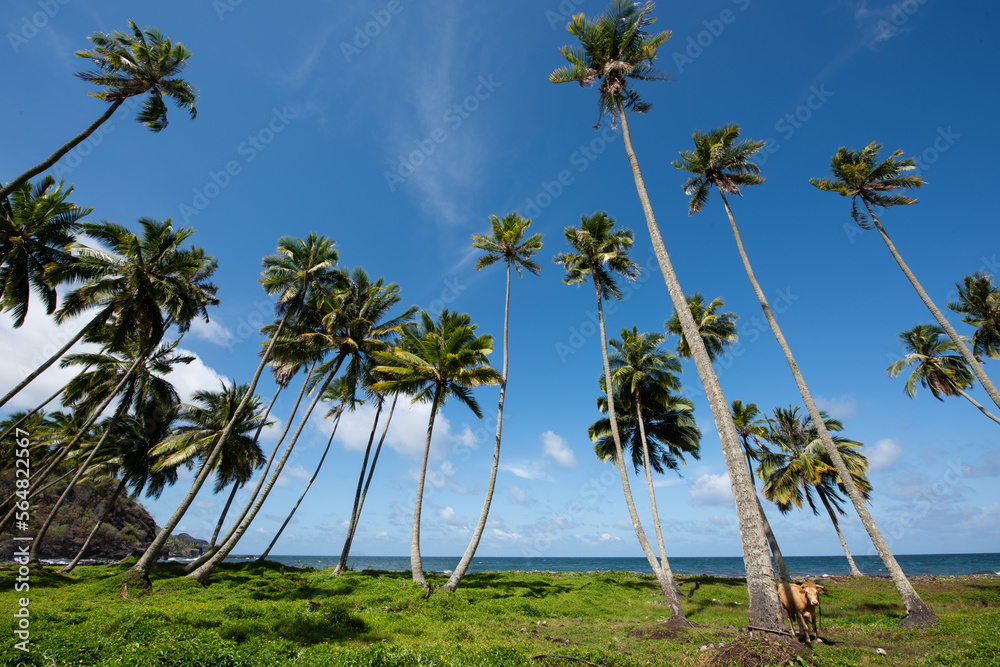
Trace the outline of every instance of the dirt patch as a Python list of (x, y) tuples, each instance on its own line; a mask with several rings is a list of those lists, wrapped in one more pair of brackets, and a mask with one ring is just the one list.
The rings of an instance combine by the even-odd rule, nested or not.
[(741, 636), (728, 643), (711, 654), (705, 663), (705, 667), (729, 667), (733, 665), (741, 667), (757, 667), (761, 665), (775, 665), (784, 664), (798, 655), (802, 655), (808, 665), (816, 664), (808, 657), (810, 650), (801, 644), (775, 641), (745, 636)]
[(668, 640), (673, 639), (690, 627), (693, 627), (691, 623), (675, 616), (667, 621), (658, 623), (653, 627), (648, 627), (638, 628), (630, 632), (629, 636), (639, 639), (654, 640)]

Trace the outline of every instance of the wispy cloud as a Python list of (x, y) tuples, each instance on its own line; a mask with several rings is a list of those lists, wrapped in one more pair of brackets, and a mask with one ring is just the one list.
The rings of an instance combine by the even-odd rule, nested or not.
[(550, 430), (542, 433), (543, 448), (543, 452), (546, 456), (550, 457), (560, 466), (566, 468), (576, 468), (578, 463), (572, 450), (563, 438)]

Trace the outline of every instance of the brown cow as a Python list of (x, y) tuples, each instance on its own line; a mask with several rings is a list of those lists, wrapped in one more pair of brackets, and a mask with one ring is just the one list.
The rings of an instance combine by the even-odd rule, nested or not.
[(788, 616), (793, 628), (796, 621), (805, 636), (806, 642), (811, 642), (808, 625), (812, 625), (812, 633), (816, 640), (821, 642), (818, 636), (817, 621), (819, 601), (818, 595), (826, 592), (821, 585), (811, 582), (805, 582), (801, 585), (778, 583), (779, 598)]

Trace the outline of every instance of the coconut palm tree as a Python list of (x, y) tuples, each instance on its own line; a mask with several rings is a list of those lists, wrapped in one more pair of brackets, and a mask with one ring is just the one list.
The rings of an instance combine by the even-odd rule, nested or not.
[[(878, 162), (878, 154), (882, 147), (878, 142), (872, 142), (860, 151), (854, 151), (842, 146), (831, 160), (832, 179), (810, 179), (810, 183), (821, 190), (835, 192), (852, 200), (852, 217), (864, 229), (876, 228), (893, 257), (939, 325), (953, 341), (956, 349), (966, 361), (974, 374), (995, 404), (1000, 408), (1000, 394), (968, 346), (934, 303), (905, 262), (887, 234), (873, 208), (914, 204), (917, 200), (894, 191), (921, 188), (924, 182), (922, 177), (903, 175), (905, 171), (915, 169), (914, 158), (899, 158), (903, 151), (898, 150), (883, 161)], [(863, 212), (858, 206), (859, 199), (865, 208)]]
[(274, 470), (249, 511), (229, 538), (215, 554), (188, 575), (202, 583), (236, 545), (256, 516), (277, 480), (313, 410), (346, 361), (345, 383), (355, 388), (362, 381), (373, 351), (384, 349), (386, 344), (412, 316), (412, 308), (393, 318), (387, 316), (400, 301), (399, 288), (395, 283), (384, 284), (382, 277), (373, 283), (362, 269), (357, 268), (350, 272), (338, 271), (335, 275), (335, 288), (326, 293), (320, 293), (319, 303), (323, 309), (322, 331), (302, 334), (302, 338), (310, 346), (320, 346), (326, 351), (333, 353), (333, 358), (318, 367), (312, 381), (316, 395), (306, 411)]
[(516, 270), (519, 278), (523, 276), (522, 269), (526, 269), (536, 276), (541, 269), (533, 259), (542, 246), (542, 234), (537, 234), (524, 238), (532, 221), (524, 219), (514, 211), (501, 219), (494, 215), (490, 217), (491, 235), (473, 235), (473, 247), (483, 251), (475, 266), (478, 271), (502, 260), (507, 266), (504, 314), (503, 356), (494, 452), (489, 481), (482, 510), (466, 551), (445, 586), (449, 590), (454, 591), (466, 573), (480, 542), (487, 520), (495, 485), (499, 463), (503, 412), (507, 378), (508, 359), (509, 305), (512, 266)]
[(973, 351), (978, 357), (987, 357), (993, 359), (1000, 359), (1000, 289), (994, 285), (992, 277), (982, 272), (978, 272), (972, 275), (964, 277), (962, 284), (955, 283), (958, 293), (958, 300), (948, 304), (949, 309), (964, 315), (963, 320), (977, 329), (972, 337)]
[[(716, 297), (706, 307), (702, 293), (696, 292), (686, 299), (710, 360), (713, 362), (737, 341), (738, 335), (735, 323), (739, 316), (731, 312), (718, 312), (724, 305), (723, 297)], [(668, 333), (679, 336), (676, 350), (678, 356), (687, 359), (692, 359), (692, 350), (682, 329), (676, 309), (671, 317), (663, 326)]]
[(233, 415), (185, 497), (133, 568), (140, 582), (148, 582), (148, 572), (155, 563), (163, 546), (192, 503), (211, 471), (238, 417), (253, 394), (260, 376), (267, 364), (274, 346), (281, 334), (285, 322), (302, 308), (311, 292), (328, 290), (334, 285), (338, 251), (334, 248), (335, 242), (327, 237), (311, 233), (305, 241), (286, 236), (279, 238), (277, 253), (263, 258), (262, 286), (269, 295), (278, 296), (276, 311), (280, 318), (245, 394)]
[(914, 367), (904, 387), (904, 392), (911, 398), (915, 398), (917, 382), (929, 389), (934, 397), (943, 402), (942, 395), (949, 397), (959, 395), (965, 398), (985, 415), (995, 422), (1000, 423), (1000, 418), (987, 411), (984, 407), (963, 390), (973, 386), (974, 377), (963, 357), (953, 353), (957, 350), (953, 341), (945, 336), (945, 332), (939, 327), (932, 325), (918, 325), (909, 330), (901, 332), (898, 336), (906, 352), (906, 356), (890, 365), (886, 370), (890, 378), (895, 378), (907, 368)]
[(111, 35), (99, 32), (93, 34), (88, 38), (94, 45), (93, 50), (76, 52), (77, 56), (90, 60), (97, 67), (93, 70), (77, 73), (78, 78), (103, 88), (99, 91), (88, 94), (111, 104), (106, 111), (92, 124), (45, 160), (25, 172), (0, 189), (0, 201), (30, 179), (51, 167), (64, 155), (86, 139), (114, 114), (117, 109), (129, 98), (149, 94), (136, 118), (153, 132), (158, 132), (168, 126), (165, 98), (170, 100), (179, 108), (187, 111), (192, 119), (196, 116), (196, 89), (178, 75), (186, 68), (191, 54), (181, 43), (174, 44), (154, 28), (141, 29), (129, 19), (130, 34), (117, 31)]
[(764, 142), (749, 140), (739, 141), (739, 126), (729, 125), (704, 134), (694, 131), (694, 150), (680, 153), (681, 158), (671, 164), (694, 175), (684, 185), (685, 192), (690, 196), (689, 216), (701, 211), (713, 187), (719, 191), (746, 273), (772, 332), (780, 347), (821, 441), (827, 450), (870, 537), (892, 578), (908, 612), (903, 624), (907, 626), (925, 626), (933, 622), (935, 617), (919, 597), (900, 568), (869, 512), (862, 493), (854, 487), (846, 464), (841, 458), (834, 440), (828, 431), (796, 361), (760, 285), (755, 276), (726, 194), (741, 196), (741, 189), (759, 184), (763, 181), (759, 174), (759, 169), (751, 158), (764, 146)]
[[(852, 576), (863, 576), (855, 563), (839, 525), (836, 513), (845, 514), (840, 505), (842, 499), (837, 492), (838, 488), (843, 489), (844, 485), (818, 435), (818, 431), (809, 416), (799, 416), (798, 407), (785, 409), (779, 407), (775, 409), (773, 418), (769, 420), (768, 441), (776, 447), (776, 451), (768, 450), (760, 455), (761, 465), (757, 473), (765, 481), (763, 489), (765, 497), (775, 503), (783, 514), (795, 507), (801, 509), (805, 500), (815, 515), (819, 513), (814, 500), (814, 492), (828, 512), (849, 563)], [(867, 460), (859, 450), (863, 444), (835, 435), (836, 446), (841, 457), (846, 463), (854, 484), (867, 502), (872, 487), (867, 479)], [(821, 412), (828, 433), (843, 431), (842, 423)]]
[(0, 200), (0, 310), (13, 312), (14, 328), (21, 327), (28, 312), (31, 290), (41, 299), (49, 316), (55, 311), (57, 300), (55, 288), (46, 277), (45, 272), (47, 265), (72, 261), (65, 248), (75, 241), (81, 225), (80, 220), (94, 209), (80, 207), (66, 200), (73, 190), (72, 186), (65, 188), (61, 181), (58, 186), (50, 175), (34, 184), (25, 183), (13, 192), (9, 199)]
[[(611, 367), (616, 420), (623, 450), (629, 450), (635, 472), (642, 468), (645, 472), (659, 554), (658, 567), (667, 586), (664, 592), (671, 614), (680, 619), (686, 619), (678, 601), (676, 584), (667, 557), (659, 519), (652, 476), (653, 471), (661, 473), (667, 468), (677, 470), (686, 452), (699, 459), (700, 431), (692, 418), (693, 402), (670, 392), (680, 392), (680, 384), (674, 373), (681, 370), (677, 359), (660, 348), (665, 336), (657, 333), (640, 333), (634, 328), (621, 330), (621, 341), (613, 339), (608, 344), (614, 352), (608, 360)], [(618, 463), (609, 416), (589, 427), (588, 434), (596, 444), (595, 451), (602, 460)], [(607, 388), (602, 380), (603, 395), (598, 398), (598, 408), (608, 414)]]
[(614, 401), (614, 390), (608, 353), (603, 311), (603, 300), (612, 298), (621, 299), (621, 293), (615, 281), (615, 273), (633, 281), (639, 272), (638, 266), (627, 254), (633, 243), (632, 230), (615, 227), (615, 221), (605, 212), (597, 212), (589, 216), (581, 216), (580, 228), (570, 226), (565, 229), (565, 237), (573, 252), (557, 254), (554, 261), (563, 265), (566, 273), (563, 281), (567, 284), (579, 284), (589, 279), (593, 280), (598, 306), (598, 317), (605, 381), (604, 385), (608, 402), (607, 408), (616, 461), (629, 514), (641, 547), (656, 576), (673, 615), (683, 619), (683, 612), (680, 607), (671, 577), (660, 564), (649, 543), (636, 511), (625, 465), (621, 435), (617, 423), (617, 412)]
[(599, 81), (599, 114), (607, 114), (621, 125), (623, 141), (652, 243), (674, 310), (678, 312), (685, 336), (693, 343), (692, 354), (719, 432), (723, 453), (733, 490), (740, 530), (749, 595), (748, 616), (751, 625), (766, 634), (777, 635), (784, 633), (782, 610), (772, 576), (772, 570), (763, 528), (756, 506), (753, 484), (743, 466), (741, 449), (726, 399), (692, 316), (660, 233), (632, 143), (626, 111), (645, 113), (651, 108), (630, 85), (630, 81), (658, 81), (666, 78), (653, 67), (657, 51), (670, 37), (669, 31), (651, 35), (648, 30), (656, 20), (651, 14), (655, 3), (615, 0), (597, 20), (587, 19), (582, 13), (573, 17), (566, 29), (580, 41), (580, 48), (565, 46), (560, 51), (570, 65), (553, 71), (549, 80), (555, 83), (576, 82), (585, 87)]
[(488, 355), (493, 349), (493, 336), (476, 334), (476, 327), (467, 314), (452, 313), (445, 309), (435, 319), (425, 311), (421, 311), (419, 325), (410, 324), (403, 326), (400, 344), (391, 351), (376, 351), (374, 355), (379, 364), (374, 370), (386, 377), (372, 387), (380, 393), (409, 394), (414, 402), (430, 402), (431, 406), (416, 495), (411, 542), (411, 566), (413, 582), (427, 586), (422, 567), (420, 548), (420, 535), (422, 500), (433, 427), (438, 409), (453, 395), (479, 418), (483, 417), (479, 406), (470, 390), (478, 386), (499, 384), (503, 377), (489, 365)]

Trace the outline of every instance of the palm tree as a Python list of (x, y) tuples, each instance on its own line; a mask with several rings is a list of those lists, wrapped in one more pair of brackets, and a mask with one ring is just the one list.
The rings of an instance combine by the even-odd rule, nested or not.
[(156, 561), (163, 546), (192, 503), (213, 468), (215, 459), (221, 454), (222, 447), (236, 423), (235, 419), (242, 411), (254, 392), (258, 381), (286, 321), (304, 305), (311, 291), (329, 289), (333, 285), (338, 252), (334, 247), (334, 240), (312, 233), (304, 241), (286, 236), (279, 238), (277, 253), (262, 259), (264, 270), (260, 280), (268, 295), (278, 295), (276, 310), (280, 319), (243, 398), (209, 456), (185, 497), (133, 568), (141, 583), (148, 582), (148, 572)]
[(963, 396), (986, 416), (999, 424), (1000, 418), (987, 411), (984, 407), (963, 390), (973, 385), (974, 377), (963, 357), (955, 354), (956, 349), (953, 341), (945, 336), (945, 332), (939, 327), (932, 325), (918, 325), (909, 330), (901, 332), (898, 336), (906, 352), (906, 356), (890, 365), (886, 370), (890, 378), (895, 378), (907, 368), (914, 367), (903, 389), (910, 398), (915, 398), (917, 382), (929, 389), (934, 397), (943, 402), (942, 395), (949, 397), (959, 395)]
[(496, 216), (490, 216), (491, 235), (473, 235), (473, 247), (483, 251), (476, 264), (476, 270), (480, 270), (502, 260), (507, 265), (504, 318), (503, 353), (496, 433), (490, 477), (482, 510), (468, 547), (445, 586), (449, 590), (454, 591), (468, 570), (484, 531), (495, 486), (499, 462), (503, 413), (508, 367), (509, 302), (512, 266), (516, 270), (519, 277), (523, 277), (522, 268), (536, 275), (541, 270), (532, 258), (542, 248), (542, 234), (536, 234), (524, 239), (531, 222), (513, 211), (500, 219)]
[[(759, 461), (760, 453), (768, 451), (766, 447), (761, 441), (767, 439), (769, 435), (768, 423), (762, 417), (757, 405), (753, 403), (744, 405), (742, 401), (735, 398), (732, 402), (732, 412), (734, 423), (742, 443), (747, 465), (753, 481), (755, 475), (753, 461)], [(792, 580), (781, 551), (758, 497), (757, 502), (768, 543), (770, 547), (780, 581), (785, 584), (790, 584)]]
[(30, 292), (34, 290), (45, 306), (47, 314), (51, 315), (55, 310), (57, 299), (55, 288), (46, 278), (45, 269), (50, 264), (65, 263), (73, 259), (64, 249), (75, 241), (81, 225), (80, 219), (90, 214), (93, 208), (83, 208), (65, 200), (73, 190), (72, 186), (65, 188), (62, 182), (56, 187), (54, 178), (47, 176), (33, 186), (27, 182), (13, 192), (10, 199), (0, 200), (0, 310), (13, 312), (14, 328), (21, 327), (28, 312)]
[(751, 625), (766, 634), (777, 635), (784, 633), (782, 609), (772, 577), (772, 570), (760, 515), (755, 506), (753, 484), (743, 466), (741, 449), (726, 399), (692, 316), (661, 236), (631, 139), (626, 111), (645, 113), (650, 107), (629, 84), (630, 80), (645, 81), (664, 80), (665, 76), (652, 67), (658, 48), (670, 38), (669, 31), (650, 35), (647, 30), (656, 20), (651, 14), (655, 4), (650, 0), (640, 3), (627, 0), (615, 0), (597, 20), (588, 20), (582, 13), (573, 17), (567, 27), (568, 31), (580, 40), (580, 48), (564, 47), (559, 51), (571, 64), (552, 72), (549, 80), (555, 83), (576, 82), (585, 87), (600, 79), (599, 114), (606, 113), (621, 124), (623, 140), (651, 240), (674, 310), (678, 312), (684, 334), (693, 344), (693, 357), (715, 420), (733, 490), (740, 530), (749, 595), (748, 616)]
[(752, 160), (753, 155), (764, 146), (764, 142), (746, 140), (739, 142), (739, 126), (729, 125), (704, 135), (696, 131), (693, 136), (695, 147), (693, 151), (680, 152), (681, 159), (672, 163), (676, 167), (694, 174), (683, 187), (690, 196), (689, 215), (699, 212), (707, 201), (711, 188), (715, 187), (720, 194), (745, 270), (771, 329), (781, 349), (821, 441), (828, 452), (847, 489), (852, 502), (893, 580), (909, 614), (902, 625), (926, 627), (936, 618), (919, 597), (903, 573), (867, 509), (863, 495), (854, 486), (845, 462), (841, 458), (834, 441), (827, 429), (803, 376), (753, 271), (726, 194), (741, 195), (740, 189), (762, 183), (758, 167)]
[[(852, 200), (852, 217), (863, 229), (869, 229), (874, 225), (897, 263), (939, 325), (948, 335), (992, 400), (1000, 409), (1000, 394), (972, 352), (931, 299), (907, 265), (890, 239), (874, 211), (873, 206), (887, 207), (913, 204), (918, 200), (893, 192), (902, 189), (921, 188), (924, 182), (920, 176), (905, 176), (902, 172), (916, 168), (914, 158), (898, 158), (903, 152), (898, 150), (884, 160), (878, 163), (878, 153), (882, 147), (878, 142), (872, 142), (860, 151), (853, 151), (842, 146), (831, 160), (832, 179), (810, 179), (810, 183), (821, 190), (835, 192)], [(858, 200), (864, 205), (865, 211), (858, 209)]]
[[(735, 323), (739, 317), (733, 312), (718, 312), (724, 305), (723, 297), (716, 297), (706, 307), (702, 293), (696, 292), (687, 298), (687, 302), (711, 362), (713, 362), (737, 341), (738, 335)], [(692, 352), (682, 328), (676, 309), (671, 317), (663, 326), (668, 333), (680, 336), (676, 348), (678, 356), (687, 359), (692, 359)]]
[[(801, 509), (804, 500), (815, 514), (819, 513), (813, 498), (814, 491), (828, 512), (849, 563), (852, 576), (863, 576), (855, 563), (839, 525), (836, 513), (846, 514), (840, 506), (842, 499), (837, 492), (838, 485), (842, 490), (844, 486), (819, 436), (815, 424), (809, 416), (800, 417), (797, 408), (776, 408), (769, 429), (768, 441), (777, 447), (777, 451), (766, 451), (761, 456), (761, 464), (758, 474), (765, 481), (763, 491), (766, 498), (776, 503), (781, 513), (787, 513), (793, 506)], [(861, 443), (835, 435), (836, 446), (841, 457), (846, 463), (854, 484), (861, 492), (864, 499), (868, 500), (871, 486), (866, 477), (867, 459), (859, 451)], [(820, 412), (827, 432), (842, 432), (842, 423)]]
[(400, 302), (399, 287), (394, 283), (385, 285), (382, 277), (372, 283), (363, 269), (357, 268), (351, 272), (339, 271), (334, 274), (336, 289), (321, 295), (320, 302), (323, 308), (322, 331), (301, 335), (308, 345), (321, 345), (323, 349), (334, 353), (334, 357), (317, 369), (312, 381), (316, 395), (306, 411), (273, 472), (249, 511), (229, 538), (215, 554), (187, 576), (204, 583), (209, 575), (236, 545), (256, 516), (277, 480), (314, 408), (321, 399), (343, 364), (347, 362), (344, 381), (354, 388), (362, 381), (369, 359), (374, 351), (384, 348), (386, 340), (390, 339), (412, 315), (412, 307), (396, 318), (388, 318), (388, 313)]
[(947, 305), (953, 311), (964, 314), (963, 321), (977, 328), (972, 338), (974, 352), (978, 357), (1000, 358), (1000, 288), (994, 286), (992, 277), (982, 272), (978, 272), (970, 276), (965, 276), (962, 284), (957, 284), (958, 300)]
[(574, 252), (556, 254), (554, 261), (563, 265), (566, 272), (563, 282), (567, 284), (580, 284), (589, 278), (593, 280), (598, 306), (598, 317), (604, 374), (604, 385), (608, 403), (607, 408), (616, 461), (629, 514), (640, 544), (658, 580), (672, 613), (683, 617), (673, 584), (666, 571), (660, 564), (648, 541), (635, 508), (624, 460), (622, 441), (617, 422), (617, 412), (614, 401), (614, 390), (607, 347), (603, 310), (603, 299), (622, 298), (615, 280), (615, 273), (633, 281), (639, 272), (638, 266), (627, 254), (634, 240), (631, 230), (614, 227), (616, 221), (604, 212), (597, 212), (590, 216), (581, 216), (580, 228), (570, 226), (565, 229), (565, 238)]
[(411, 394), (414, 402), (431, 402), (431, 407), (416, 495), (411, 542), (411, 566), (413, 582), (426, 586), (420, 552), (420, 529), (423, 492), (434, 421), (438, 410), (452, 395), (481, 419), (482, 413), (470, 390), (478, 386), (500, 384), (503, 377), (489, 365), (488, 355), (493, 349), (493, 336), (475, 334), (476, 328), (467, 314), (452, 313), (444, 308), (435, 320), (425, 311), (421, 311), (421, 325), (408, 324), (402, 328), (401, 344), (391, 352), (377, 351), (373, 354), (380, 365), (373, 369), (387, 377), (372, 387), (380, 393)]
[[(686, 620), (677, 595), (677, 587), (668, 561), (659, 518), (652, 476), (653, 470), (661, 474), (665, 468), (677, 470), (686, 452), (699, 459), (700, 432), (692, 416), (693, 402), (670, 393), (680, 391), (680, 384), (674, 373), (681, 370), (677, 359), (660, 348), (665, 336), (657, 333), (640, 333), (634, 328), (621, 330), (621, 341), (613, 339), (608, 344), (614, 352), (608, 360), (611, 368), (616, 419), (623, 451), (628, 448), (636, 473), (641, 467), (645, 472), (660, 560), (653, 569), (662, 571), (661, 580), (666, 583), (664, 595), (673, 616)], [(618, 463), (610, 419), (607, 389), (602, 377), (603, 394), (598, 398), (598, 407), (609, 416), (596, 422), (587, 432), (596, 444), (595, 451), (602, 460)]]
[(0, 188), (0, 201), (30, 179), (54, 165), (62, 156), (86, 139), (114, 114), (117, 109), (129, 98), (150, 93), (136, 119), (153, 132), (159, 132), (168, 125), (165, 97), (173, 101), (178, 108), (188, 111), (192, 119), (196, 116), (196, 89), (178, 76), (186, 67), (191, 54), (181, 43), (174, 44), (153, 27), (141, 31), (134, 22), (129, 20), (130, 35), (118, 31), (111, 35), (98, 32), (88, 37), (95, 47), (92, 51), (78, 51), (75, 55), (92, 61), (96, 69), (76, 74), (82, 80), (101, 86), (103, 90), (88, 94), (111, 104), (105, 113), (81, 133), (54, 152), (51, 156)]

